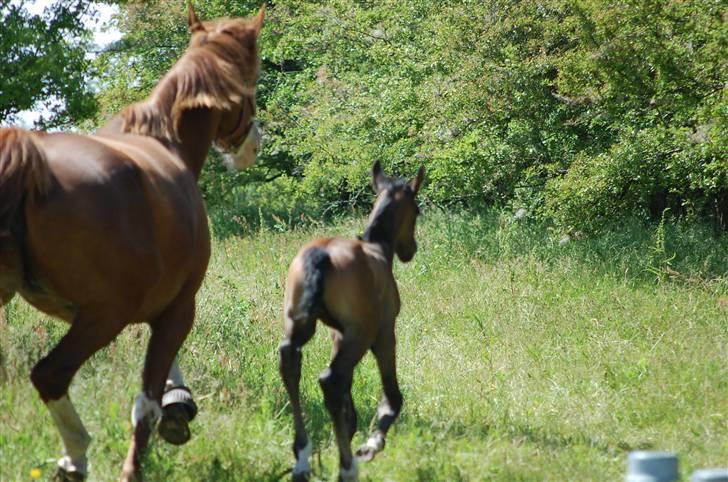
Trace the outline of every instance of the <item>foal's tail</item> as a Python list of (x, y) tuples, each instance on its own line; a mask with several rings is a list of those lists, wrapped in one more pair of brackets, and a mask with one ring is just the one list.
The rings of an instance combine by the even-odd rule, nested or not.
[(299, 313), (307, 319), (319, 316), (325, 312), (324, 295), (324, 286), (326, 270), (331, 266), (331, 260), (328, 253), (324, 250), (317, 247), (313, 247), (304, 253), (304, 274), (303, 291), (298, 309)]
[(46, 192), (50, 186), (51, 172), (46, 156), (42, 148), (37, 142), (37, 135), (27, 130), (16, 128), (0, 128), (0, 233), (7, 232), (22, 202), (26, 195)]

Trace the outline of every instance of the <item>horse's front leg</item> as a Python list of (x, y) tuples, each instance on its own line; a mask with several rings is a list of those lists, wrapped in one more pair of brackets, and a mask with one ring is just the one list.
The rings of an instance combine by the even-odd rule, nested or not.
[(82, 315), (78, 315), (67, 333), (45, 358), (37, 363), (31, 373), (31, 379), (41, 398), (45, 403), (61, 436), (63, 444), (63, 455), (58, 462), (58, 479), (75, 481), (82, 480), (87, 476), (87, 459), (86, 452), (90, 442), (90, 437), (68, 396), (68, 388), (73, 377), (80, 366), (97, 351), (112, 341), (125, 325), (118, 323), (106, 323), (92, 322)]
[(132, 422), (134, 426), (134, 433), (122, 471), (121, 482), (127, 482), (142, 480), (141, 468), (143, 455), (148, 445), (152, 431), (162, 415), (161, 404), (165, 383), (177, 353), (192, 327), (194, 316), (194, 298), (176, 302), (154, 321), (150, 322), (151, 332), (142, 377), (142, 392), (137, 396), (132, 412)]
[(397, 381), (395, 343), (394, 328), (383, 332), (372, 347), (372, 351), (376, 359), (380, 373), (383, 386), (383, 394), (377, 410), (377, 428), (370, 436), (365, 444), (360, 447), (356, 453), (358, 460), (365, 462), (372, 460), (377, 453), (383, 450), (388, 430), (399, 414), (403, 403), (403, 398)]

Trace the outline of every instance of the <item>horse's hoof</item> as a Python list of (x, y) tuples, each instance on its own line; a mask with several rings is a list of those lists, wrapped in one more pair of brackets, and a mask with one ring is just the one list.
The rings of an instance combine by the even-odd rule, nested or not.
[(162, 417), (158, 426), (158, 431), (161, 437), (170, 444), (179, 445), (185, 444), (191, 437), (191, 433), (189, 427), (189, 422), (194, 418), (197, 413), (197, 407), (188, 388), (184, 387), (175, 387), (166, 392), (162, 399)]
[(190, 440), (191, 434), (188, 423), (188, 414), (184, 407), (177, 404), (168, 406), (163, 409), (163, 415), (158, 426), (158, 431), (161, 437), (167, 442), (174, 445), (182, 445)]
[(132, 472), (131, 473), (123, 472), (119, 481), (122, 482), (142, 482), (143, 480), (142, 476), (141, 475), (137, 475)]
[(82, 482), (86, 480), (86, 475), (79, 472), (69, 472), (59, 467), (56, 472), (52, 480), (55, 482)]

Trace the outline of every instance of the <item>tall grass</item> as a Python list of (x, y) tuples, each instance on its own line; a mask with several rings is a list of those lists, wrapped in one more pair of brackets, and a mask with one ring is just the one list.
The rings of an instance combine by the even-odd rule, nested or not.
[[(361, 470), (363, 480), (422, 481), (602, 481), (623, 479), (625, 453), (636, 448), (670, 449), (680, 454), (683, 476), (698, 467), (724, 465), (728, 458), (728, 240), (699, 227), (675, 224), (648, 227), (635, 223), (592, 239), (576, 239), (565, 244), (544, 226), (500, 212), (456, 213), (428, 209), (418, 227), (419, 252), (410, 264), (395, 263), (403, 306), (397, 325), (399, 374), (405, 399), (402, 415), (393, 428), (385, 451)], [(200, 295), (197, 321), (182, 353), (182, 366), (201, 407), (190, 443), (180, 448), (155, 442), (145, 468), (149, 480), (277, 481), (292, 462), (292, 422), (286, 395), (277, 371), (277, 346), (281, 339), (282, 288), (288, 263), (304, 240), (321, 235), (353, 236), (363, 231), (364, 219), (356, 216), (329, 226), (302, 227), (282, 232), (263, 226), (254, 235), (216, 240), (208, 276)], [(7, 309), (8, 324), (0, 327), (3, 381), (0, 387), (0, 480), (28, 480), (31, 468), (40, 467), (47, 478), (61, 449), (58, 435), (27, 378), (33, 363), (63, 334), (65, 327), (16, 300)], [(119, 473), (130, 434), (129, 410), (139, 381), (147, 329), (135, 325), (80, 369), (70, 393), (94, 438), (90, 452), (92, 480), (113, 480)], [(304, 349), (302, 388), (305, 414), (315, 445), (313, 468), (316, 478), (334, 479), (338, 455), (316, 378), (328, 362), (331, 341), (323, 328)], [(355, 374), (354, 397), (361, 418), (355, 444), (364, 441), (381, 389), (374, 361), (367, 356)]]

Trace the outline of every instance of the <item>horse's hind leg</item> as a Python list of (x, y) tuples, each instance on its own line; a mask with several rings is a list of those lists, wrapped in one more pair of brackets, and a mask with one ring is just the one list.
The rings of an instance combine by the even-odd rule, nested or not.
[(377, 410), (377, 428), (370, 436), (365, 444), (360, 447), (356, 453), (358, 459), (365, 462), (373, 459), (375, 455), (384, 448), (386, 435), (391, 425), (397, 417), (402, 407), (403, 398), (398, 385), (396, 370), (395, 338), (393, 329), (382, 333), (373, 346), (372, 350), (377, 362), (383, 385), (383, 394)]
[(308, 480), (310, 469), (309, 459), (312, 451), (311, 443), (306, 433), (300, 401), (300, 393), (299, 386), (301, 374), (302, 354), (302, 346), (309, 341), (315, 332), (316, 320), (312, 318), (298, 323), (290, 319), (286, 319), (286, 337), (279, 347), (280, 362), (279, 369), (290, 400), (294, 419), (295, 434), (293, 449), (296, 460), (296, 464), (293, 469), (293, 480)]
[(197, 406), (193, 399), (191, 391), (185, 385), (178, 361), (178, 357), (175, 357), (166, 380), (165, 391), (162, 400), (162, 416), (158, 428), (159, 435), (170, 444), (181, 445), (189, 441), (191, 435), (188, 423), (197, 415)]
[(45, 403), (62, 438), (64, 449), (62, 458), (58, 462), (60, 480), (82, 480), (87, 474), (87, 462), (86, 451), (90, 442), (90, 437), (83, 425), (68, 396), (68, 388), (73, 377), (80, 366), (97, 351), (111, 342), (124, 327), (123, 323), (111, 323), (93, 322), (84, 316), (78, 315), (69, 330), (48, 355), (37, 363), (31, 373), (31, 379), (41, 398)]
[(134, 426), (134, 435), (125, 461), (121, 479), (123, 482), (134, 480), (141, 477), (141, 463), (143, 454), (148, 444), (152, 429), (161, 416), (161, 401), (165, 383), (174, 359), (179, 349), (186, 338), (192, 326), (194, 318), (194, 298), (176, 302), (154, 321), (150, 323), (151, 331), (142, 377), (142, 392), (137, 396), (132, 412), (132, 422)]
[(358, 468), (351, 450), (351, 440), (356, 427), (356, 414), (351, 395), (351, 388), (354, 368), (366, 352), (367, 346), (366, 341), (358, 337), (351, 337), (336, 335), (334, 341), (334, 356), (328, 369), (324, 371), (318, 379), (323, 392), (325, 404), (333, 421), (335, 434), (339, 451), (340, 461), (339, 481), (350, 482), (358, 480)]

